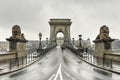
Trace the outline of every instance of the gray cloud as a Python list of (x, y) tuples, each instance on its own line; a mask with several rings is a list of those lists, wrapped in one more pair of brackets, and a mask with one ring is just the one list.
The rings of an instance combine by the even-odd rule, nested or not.
[(92, 39), (93, 40), (96, 36), (98, 33), (100, 26), (104, 25), (105, 24), (109, 26), (110, 28), (110, 35), (114, 38), (119, 38), (120, 34), (119, 30), (120, 20), (120, 5), (120, 1), (118, 0), (0, 0), (0, 35), (1, 40), (3, 40), (7, 37), (11, 36), (11, 31), (10, 31), (13, 25), (16, 24), (20, 25), (22, 29), (22, 32), (24, 32), (27, 39), (38, 39), (38, 33), (41, 32), (43, 33), (43, 38), (49, 37), (49, 26), (48, 22), (50, 18), (70, 18), (73, 23), (72, 22), (71, 29), (71, 36), (76, 38), (77, 40), (78, 35), (81, 34), (83, 35), (83, 38), (87, 39), (88, 37)]

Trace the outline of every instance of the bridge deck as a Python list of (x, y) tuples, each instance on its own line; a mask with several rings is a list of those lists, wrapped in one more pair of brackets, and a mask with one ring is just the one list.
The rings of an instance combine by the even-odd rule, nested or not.
[(12, 73), (6, 75), (0, 76), (0, 80), (120, 80), (120, 75), (115, 74), (113, 73), (98, 69), (83, 62), (78, 59), (72, 52), (67, 49), (64, 50), (62, 54), (62, 52), (60, 48), (61, 47), (57, 47), (52, 50), (39, 61), (28, 67), (22, 70)]

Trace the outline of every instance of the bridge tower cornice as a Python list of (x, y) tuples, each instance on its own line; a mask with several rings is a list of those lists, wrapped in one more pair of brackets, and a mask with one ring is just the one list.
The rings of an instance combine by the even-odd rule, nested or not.
[(72, 24), (71, 19), (50, 19), (49, 24), (52, 25), (69, 25), (70, 26)]

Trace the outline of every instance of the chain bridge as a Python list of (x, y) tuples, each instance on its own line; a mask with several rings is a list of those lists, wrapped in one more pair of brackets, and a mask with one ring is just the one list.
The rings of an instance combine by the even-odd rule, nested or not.
[[(14, 25), (12, 28), (12, 34), (13, 35), (6, 39), (9, 43), (9, 49), (10, 50), (5, 53), (0, 54), (0, 80), (120, 80), (120, 54), (118, 53), (113, 53), (112, 50), (112, 44), (111, 44), (114, 40), (109, 35), (109, 29), (110, 28), (105, 25), (103, 25), (100, 29), (100, 34), (99, 32), (94, 42), (95, 48), (90, 47), (92, 46), (86, 46), (88, 47), (83, 46), (83, 42), (82, 35), (78, 35), (79, 39), (75, 41), (73, 37), (73, 39), (71, 39), (71, 31), (70, 27), (72, 23), (71, 19), (50, 19), (49, 23), (50, 25), (50, 39), (46, 38), (45, 45), (42, 40), (42, 33), (39, 33), (39, 40), (37, 43), (38, 47), (34, 46), (26, 45), (31, 41), (26, 40), (24, 33), (23, 34), (19, 25)], [(58, 45), (59, 39), (58, 41), (57, 35), (59, 32), (63, 33), (64, 37), (59, 40), (62, 41), (62, 44)]]

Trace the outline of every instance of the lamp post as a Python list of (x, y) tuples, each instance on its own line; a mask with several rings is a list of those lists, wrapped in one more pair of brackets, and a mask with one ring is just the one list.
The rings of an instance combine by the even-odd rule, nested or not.
[(84, 56), (81, 54), (83, 51), (81, 40), (82, 40), (82, 35), (79, 35), (79, 51), (80, 53), (78, 54), (82, 57)]
[(41, 41), (42, 37), (42, 33), (39, 33), (39, 40), (40, 40), (39, 44), (39, 48), (42, 49)]
[(48, 38), (46, 38), (46, 45), (48, 45)]
[(82, 35), (79, 35), (79, 49), (82, 48), (81, 39), (82, 41)]
[(74, 46), (74, 38), (72, 38), (73, 44)]

